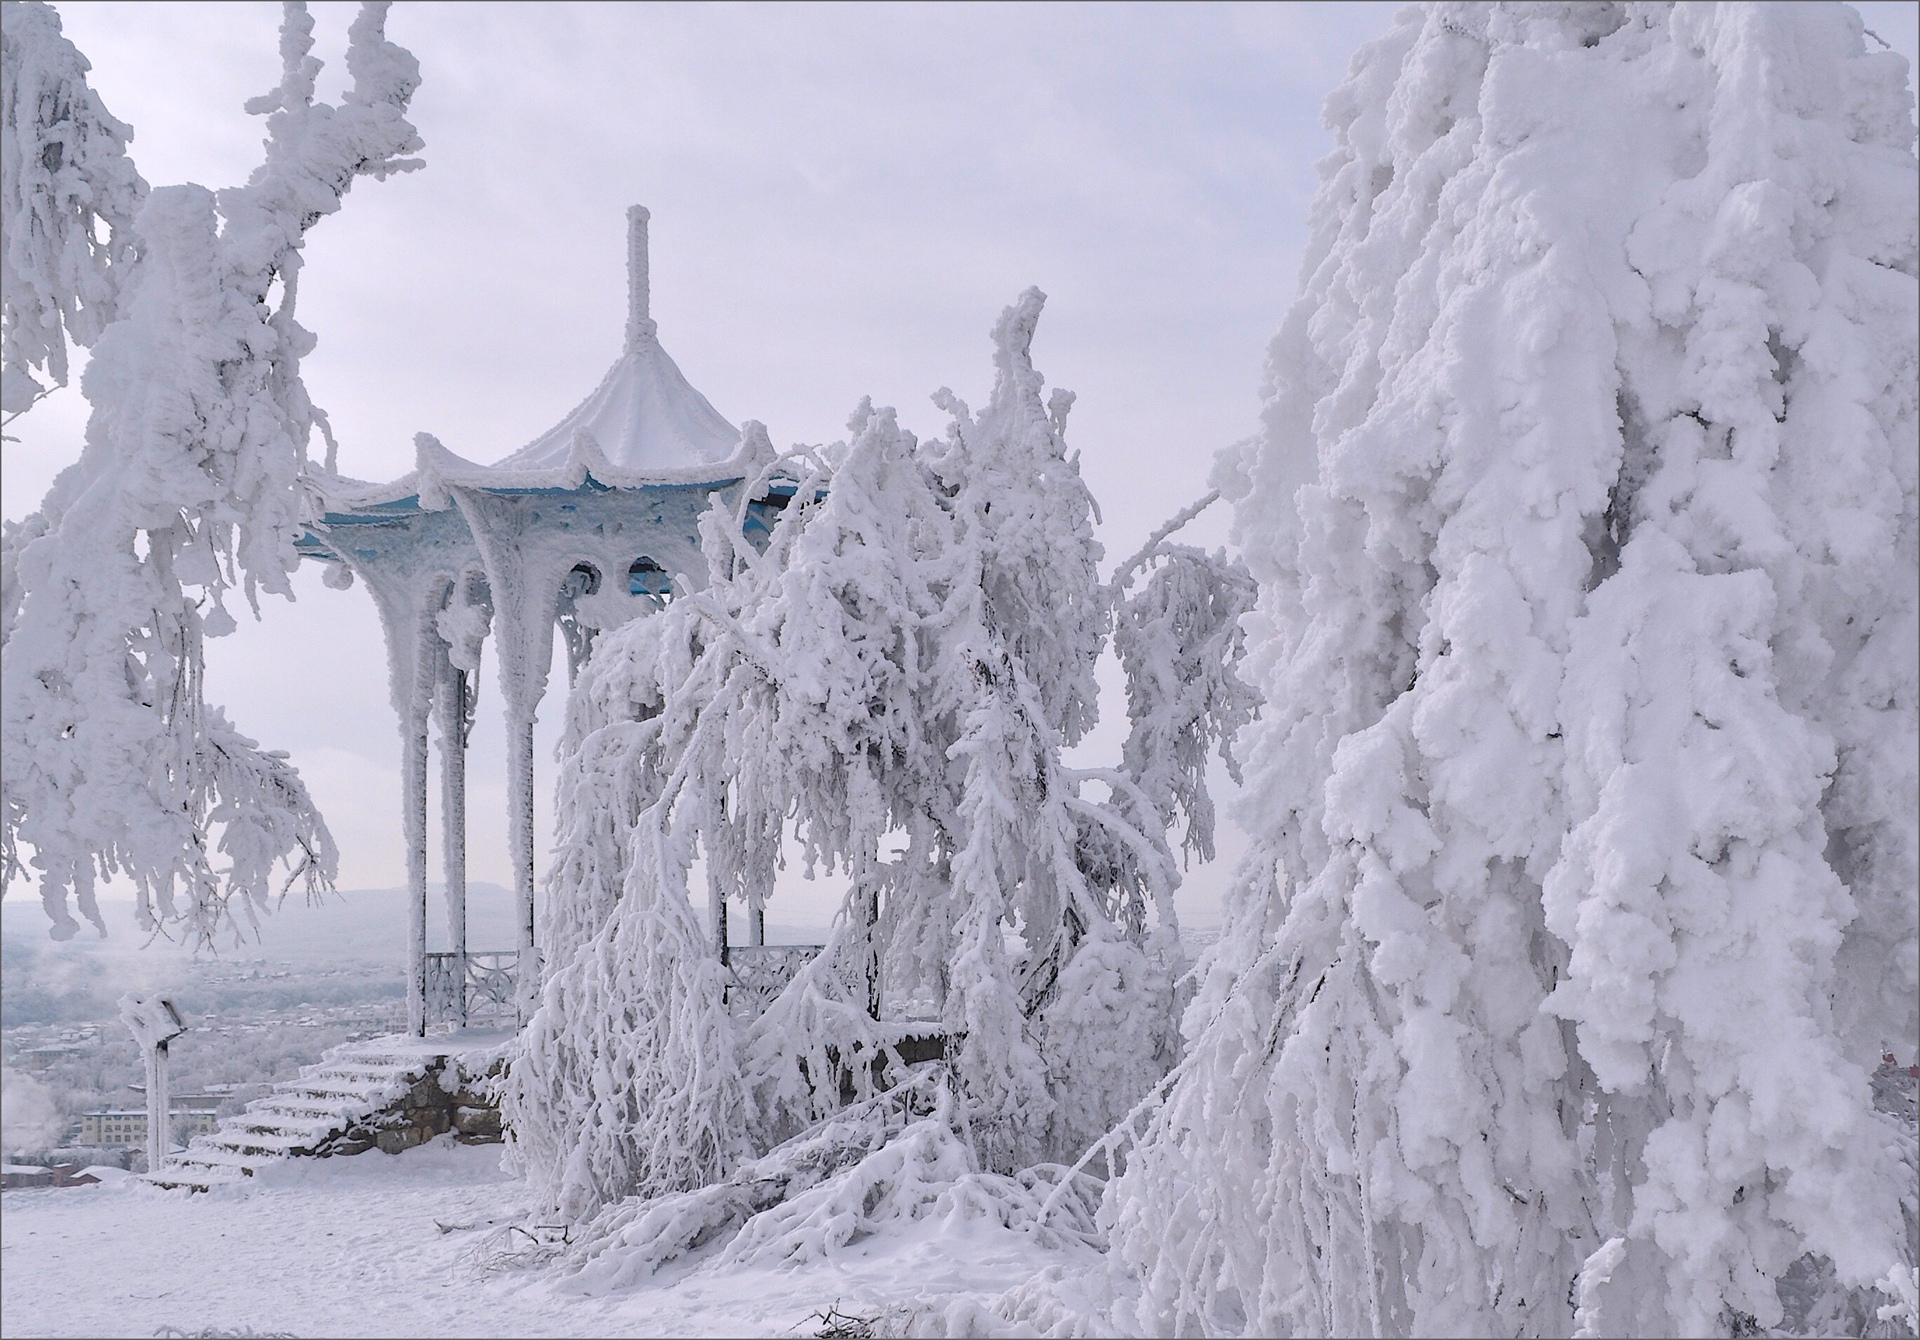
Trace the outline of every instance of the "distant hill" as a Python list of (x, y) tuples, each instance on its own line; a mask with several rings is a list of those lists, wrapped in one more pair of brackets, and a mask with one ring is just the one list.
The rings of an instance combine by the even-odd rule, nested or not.
[[(398, 963), (404, 958), (407, 940), (407, 907), (404, 889), (341, 891), (310, 905), (292, 894), (276, 913), (261, 918), (258, 939), (249, 938), (237, 948), (224, 938), (217, 947), (220, 958), (261, 959), (319, 966), (334, 963)], [(0, 903), (0, 935), (17, 947), (28, 945), (43, 954), (110, 954), (140, 950), (145, 938), (135, 926), (130, 902), (101, 902), (109, 936), (103, 941), (86, 925), (73, 940), (58, 945), (47, 938), (48, 919), (36, 898), (10, 896)], [(478, 883), (468, 886), (468, 945), (472, 950), (513, 948), (512, 892), (494, 884)], [(428, 948), (436, 950), (447, 947), (446, 911), (439, 887), (430, 890)], [(172, 946), (156, 943), (145, 952), (166, 956), (180, 952)]]
[[(218, 948), (219, 958), (260, 959), (318, 967), (351, 963), (402, 964), (407, 945), (407, 902), (404, 889), (346, 890), (309, 905), (293, 894), (275, 914), (262, 918), (259, 937), (236, 948), (224, 939)], [(102, 901), (109, 934), (104, 942), (86, 925), (73, 940), (58, 945), (47, 938), (48, 921), (36, 897), (10, 896), (0, 902), (0, 934), (15, 953), (25, 950), (37, 957), (141, 952), (167, 959), (182, 951), (158, 942), (142, 952), (143, 937), (134, 924), (131, 903)], [(507, 950), (517, 946), (512, 891), (493, 883), (477, 882), (468, 886), (468, 948), (474, 951)], [(430, 886), (427, 947), (434, 952), (450, 946), (441, 887)], [(767, 936), (772, 943), (822, 943), (825, 929), (770, 922)], [(735, 936), (742, 930), (745, 918), (735, 917)]]

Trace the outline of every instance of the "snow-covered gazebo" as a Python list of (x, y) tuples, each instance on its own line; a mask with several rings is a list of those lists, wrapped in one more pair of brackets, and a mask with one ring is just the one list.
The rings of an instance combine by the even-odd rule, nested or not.
[[(402, 737), (403, 814), (410, 899), (408, 1018), (411, 1033), (422, 1034), (431, 1015), (465, 1023), (470, 999), (513, 1000), (523, 1019), (539, 977), (534, 914), (533, 723), (550, 674), (554, 624), (562, 628), (571, 675), (586, 658), (594, 633), (658, 609), (674, 592), (703, 585), (705, 568), (697, 536), (697, 517), (715, 501), (731, 509), (772, 450), (756, 424), (744, 435), (691, 386), (660, 344), (649, 311), (647, 209), (629, 209), (629, 311), (623, 351), (592, 394), (553, 428), (492, 466), (474, 464), (421, 433), (415, 470), (386, 485), (320, 475), (320, 506), (298, 546), (303, 555), (332, 565), (330, 584), (362, 580), (379, 606)], [(518, 943), (511, 952), (469, 953), (465, 925), (465, 752), (474, 712), (481, 645), (492, 631), (511, 754), (507, 824), (514, 871)], [(444, 871), (452, 953), (426, 954), (428, 733), (434, 716), (440, 725)], [(747, 505), (750, 526), (787, 501), (776, 493)]]

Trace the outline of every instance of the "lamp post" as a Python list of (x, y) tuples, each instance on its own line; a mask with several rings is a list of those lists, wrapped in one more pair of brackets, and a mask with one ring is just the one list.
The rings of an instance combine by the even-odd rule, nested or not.
[(148, 1118), (147, 1143), (147, 1166), (149, 1175), (158, 1174), (164, 1166), (170, 1147), (170, 1096), (168, 1090), (168, 1047), (171, 1040), (188, 1030), (171, 999), (128, 993), (118, 1001), (120, 1015), (143, 1050), (146, 1067)]

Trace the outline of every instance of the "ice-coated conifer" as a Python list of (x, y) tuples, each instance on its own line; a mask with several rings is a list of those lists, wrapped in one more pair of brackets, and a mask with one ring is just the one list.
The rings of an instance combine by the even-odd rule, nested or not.
[(1426, 1335), (1862, 1334), (1884, 1293), (1911, 1294), (1912, 1136), (1875, 1109), (1868, 1074), (1888, 1047), (1910, 1063), (1916, 1030), (1916, 171), (1907, 71), (1844, 6), (1444, 5), (1411, 10), (1360, 55), (1327, 109), (1338, 139), (1313, 208), (1303, 290), (1271, 348), (1263, 434), (1218, 471), (1260, 592), (1247, 663), (1268, 704), (1250, 750), (1244, 816), (1256, 839), (1187, 1025), (1188, 1052), (1109, 1195), (1115, 1251), (1140, 1290), (1126, 1327), (1161, 1333)]

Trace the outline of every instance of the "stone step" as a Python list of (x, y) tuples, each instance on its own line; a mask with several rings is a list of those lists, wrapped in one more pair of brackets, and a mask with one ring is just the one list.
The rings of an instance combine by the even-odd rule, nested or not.
[(264, 1161), (260, 1157), (229, 1149), (209, 1146), (201, 1146), (190, 1149), (175, 1160), (169, 1167), (203, 1165), (208, 1167), (250, 1172)]
[(214, 1135), (227, 1134), (251, 1140), (260, 1134), (286, 1138), (297, 1138), (303, 1143), (310, 1144), (323, 1140), (329, 1134), (349, 1122), (352, 1118), (310, 1118), (280, 1119), (263, 1116), (254, 1118), (243, 1114), (226, 1122)]
[(404, 1092), (411, 1082), (403, 1077), (379, 1082), (372, 1082), (316, 1077), (293, 1081), (279, 1082), (274, 1087), (274, 1094), (312, 1098), (333, 1097), (371, 1101), (386, 1101)]
[(307, 1068), (325, 1072), (341, 1072), (364, 1073), (369, 1075), (419, 1071), (425, 1068), (428, 1058), (392, 1055), (348, 1056), (326, 1056)]
[(170, 1167), (161, 1174), (144, 1176), (143, 1180), (151, 1185), (164, 1189), (181, 1189), (204, 1192), (217, 1185), (230, 1185), (243, 1180), (243, 1175), (237, 1174)]
[(311, 1086), (319, 1084), (356, 1086), (366, 1088), (374, 1088), (397, 1083), (409, 1082), (423, 1072), (423, 1068), (347, 1067), (327, 1065), (304, 1070), (296, 1080), (278, 1081), (276, 1085), (297, 1084)]
[(234, 1184), (252, 1176), (256, 1168), (279, 1157), (275, 1155), (264, 1158), (240, 1154), (234, 1151), (196, 1147), (172, 1159), (158, 1174), (145, 1174), (142, 1179), (156, 1186), (172, 1188), (183, 1187), (195, 1190), (205, 1190), (213, 1185)]
[(278, 1095), (249, 1104), (242, 1116), (283, 1117), (301, 1120), (338, 1117), (355, 1105), (342, 1103), (334, 1098), (296, 1094)]
[(368, 1069), (419, 1072), (440, 1057), (427, 1053), (416, 1053), (379, 1049), (337, 1052), (323, 1059), (319, 1064), (326, 1066), (333, 1065)]
[(230, 1150), (245, 1154), (258, 1154), (270, 1157), (284, 1156), (296, 1150), (309, 1149), (317, 1142), (318, 1136), (308, 1132), (256, 1132), (228, 1131), (223, 1129), (203, 1138), (207, 1150)]

